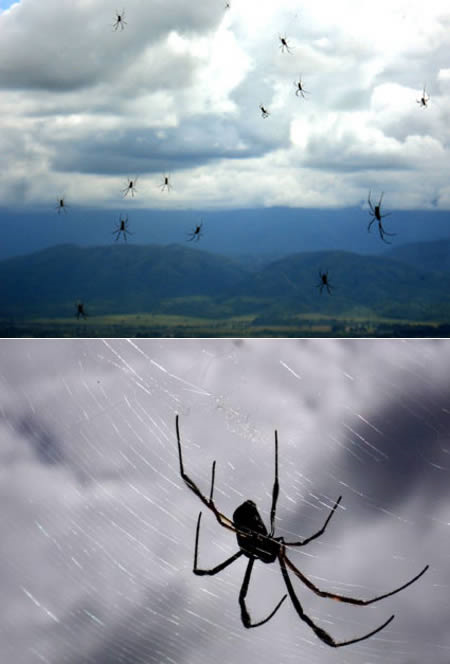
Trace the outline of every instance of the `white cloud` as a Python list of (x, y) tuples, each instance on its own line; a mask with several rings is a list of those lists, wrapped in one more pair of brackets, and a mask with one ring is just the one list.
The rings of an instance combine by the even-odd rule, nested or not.
[[(408, 208), (448, 207), (446, 183), (450, 175), (450, 94), (446, 54), (450, 12), (447, 1), (378, 2), (350, 0), (337, 4), (329, 0), (299, 5), (291, 0), (234, 0), (229, 11), (221, 0), (198, 4), (175, 0), (168, 5), (129, 0), (126, 9), (127, 24), (122, 32), (112, 30), (116, 6), (109, 0), (93, 3), (80, 0), (24, 0), (0, 15), (0, 86), (3, 92), (0, 113), (0, 148), (8, 161), (8, 172), (0, 184), (0, 203), (15, 206), (19, 190), (26, 202), (48, 204), (59, 189), (73, 193), (80, 205), (117, 206), (123, 179), (139, 171), (141, 190), (134, 204), (143, 207), (247, 207), (261, 200), (266, 205), (356, 205), (372, 184), (392, 192), (393, 206)], [(169, 198), (156, 187), (162, 172), (170, 169), (178, 183)], [(279, 185), (287, 180), (306, 182), (313, 178), (312, 190), (295, 191)], [(294, 81), (301, 75), (310, 94), (304, 99), (295, 96)], [(426, 110), (415, 104), (425, 84), (431, 99)], [(280, 52), (279, 35), (286, 36), (293, 53)], [(263, 102), (272, 114), (264, 121), (257, 108)], [(234, 175), (234, 186), (230, 187), (230, 173)]]

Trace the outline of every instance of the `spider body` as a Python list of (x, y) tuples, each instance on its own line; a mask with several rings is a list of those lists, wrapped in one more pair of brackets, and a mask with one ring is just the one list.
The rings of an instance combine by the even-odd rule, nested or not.
[(265, 118), (269, 117), (270, 114), (268, 110), (261, 104), (260, 103), (259, 108), (260, 108), (262, 117)]
[(197, 243), (202, 235), (203, 222), (200, 222), (188, 235), (188, 240), (186, 241), (197, 241)]
[(121, 15), (116, 9), (116, 19), (113, 25), (114, 30), (117, 31), (119, 27), (123, 30), (124, 30), (124, 25), (128, 24), (125, 20), (125, 12), (123, 9)]
[(256, 558), (265, 563), (271, 563), (275, 561), (280, 551), (280, 544), (278, 540), (271, 538), (254, 502), (248, 499), (236, 509), (233, 515), (233, 523), (236, 528), (236, 535), (238, 544), (243, 554), (249, 558)]
[(299, 94), (304, 98), (306, 98), (305, 95), (310, 93), (304, 89), (303, 86), (301, 76), (300, 77), (298, 82), (294, 82), (294, 86), (296, 89), (296, 93), (295, 91), (296, 96), (299, 96)]
[(84, 310), (84, 304), (80, 302), (81, 303), (77, 303), (77, 311), (76, 316), (78, 320), (81, 317), (85, 319), (87, 318), (87, 315)]
[(116, 227), (112, 233), (115, 237), (115, 241), (117, 241), (122, 234), (126, 243), (128, 234), (133, 234), (128, 227), (128, 215), (124, 218), (120, 217), (119, 219), (119, 223)]
[(416, 103), (418, 103), (419, 104), (421, 108), (423, 108), (427, 107), (428, 101), (431, 99), (429, 98), (431, 97), (427, 96), (425, 86), (424, 86), (422, 95), (420, 99), (416, 99)]
[(289, 53), (291, 53), (291, 47), (288, 45), (286, 36), (282, 37), (284, 36), (279, 35), (280, 44), (280, 48), (281, 52), (285, 52), (286, 51)]
[(55, 199), (57, 200), (57, 204), (56, 209), (58, 213), (59, 214), (60, 214), (62, 210), (66, 215), (67, 211), (67, 205), (66, 205), (64, 197), (63, 197)]
[(130, 192), (133, 198), (137, 190), (135, 186), (138, 178), (136, 175), (136, 178), (133, 180), (129, 178), (128, 177), (128, 182), (127, 186), (121, 191), (123, 192), (125, 198)]
[(163, 180), (160, 186), (161, 191), (163, 191), (166, 189), (168, 193), (172, 188), (172, 184), (171, 186), (169, 179), (169, 175), (164, 175), (163, 178)]
[[(241, 619), (245, 628), (252, 628), (262, 625), (270, 620), (280, 608), (288, 595), (299, 618), (309, 626), (320, 640), (331, 647), (339, 647), (365, 640), (382, 630), (394, 619), (393, 615), (382, 624), (363, 636), (344, 641), (337, 641), (322, 628), (315, 623), (305, 612), (296, 593), (289, 575), (289, 570), (312, 591), (320, 597), (324, 597), (359, 606), (365, 606), (399, 592), (419, 579), (428, 570), (428, 565), (413, 578), (394, 590), (370, 599), (365, 600), (321, 590), (291, 562), (286, 553), (287, 547), (303, 546), (322, 535), (341, 501), (342, 495), (338, 498), (328, 515), (322, 527), (314, 534), (303, 540), (288, 542), (282, 537), (274, 537), (276, 509), (279, 491), (278, 470), (278, 436), (275, 430), (275, 477), (272, 492), (272, 502), (270, 514), (270, 532), (265, 526), (254, 502), (248, 499), (235, 510), (232, 520), (219, 511), (213, 498), (215, 475), (215, 460), (212, 465), (211, 482), (209, 497), (203, 493), (185, 471), (182, 454), (178, 415), (176, 415), (176, 430), (180, 475), (187, 486), (213, 514), (220, 525), (236, 534), (239, 550), (223, 562), (210, 569), (203, 569), (198, 566), (198, 550), (202, 512), (199, 513), (196, 528), (193, 573), (200, 576), (217, 574), (244, 555), (248, 560), (238, 599), (241, 611)], [(246, 601), (253, 566), (256, 560), (266, 563), (278, 562), (287, 591), (269, 615), (258, 622), (253, 622), (247, 608)]]
[(319, 274), (320, 280), (317, 286), (320, 291), (321, 295), (324, 287), (328, 290), (327, 291), (331, 296), (331, 289), (334, 287), (329, 283), (328, 278), (328, 269), (325, 273), (319, 270)]
[(369, 191), (368, 202), (370, 209), (369, 215), (370, 214), (372, 218), (369, 223), (368, 228), (368, 232), (370, 232), (371, 226), (376, 220), (378, 224), (378, 229), (380, 237), (385, 243), (392, 244), (387, 240), (385, 239), (384, 235), (393, 236), (397, 234), (393, 233), (389, 233), (384, 230), (382, 223), (383, 218), (390, 215), (392, 213), (381, 214), (381, 203), (383, 198), (384, 192), (382, 192), (378, 203), (379, 204), (373, 205), (371, 201), (371, 191)]

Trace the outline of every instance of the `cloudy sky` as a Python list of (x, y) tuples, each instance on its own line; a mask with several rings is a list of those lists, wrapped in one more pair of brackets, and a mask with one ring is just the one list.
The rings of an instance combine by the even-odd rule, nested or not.
[[(448, 664), (450, 654), (449, 605), (450, 344), (446, 341), (165, 340), (1, 341), (0, 485), (2, 545), (0, 549), (0, 649), (4, 662), (65, 664), (208, 664), (212, 661), (331, 664)], [(274, 429), (278, 429), (280, 487), (275, 533), (293, 539), (308, 537), (320, 528), (338, 495), (344, 498), (322, 538), (289, 554), (294, 563), (320, 588), (364, 598), (390, 591), (430, 564), (430, 569), (418, 582), (401, 593), (367, 607), (355, 607), (316, 597), (296, 579), (293, 583), (306, 613), (339, 641), (369, 632), (395, 613), (395, 619), (383, 632), (364, 642), (336, 650), (321, 643), (287, 601), (269, 624), (247, 631), (240, 622), (238, 595), (246, 564), (241, 559), (215, 577), (199, 577), (192, 574), (195, 526), (201, 503), (179, 477), (174, 416), (179, 413), (186, 471), (208, 493), (211, 463), (217, 459), (215, 496), (220, 509), (229, 516), (244, 499), (253, 498), (268, 523), (274, 467)], [(256, 563), (247, 601), (254, 621), (266, 616), (285, 592), (279, 566)], [(198, 564), (211, 568), (237, 551), (236, 539), (208, 513), (203, 515)]]
[[(231, 9), (225, 9), (225, 0), (211, 0), (201, 3), (184, 0), (129, 0), (118, 7), (114, 0), (22, 0), (12, 5), (4, 0), (0, 4), (0, 151), (4, 165), (0, 186), (0, 204), (9, 208), (55, 209), (56, 198), (64, 196), (69, 205), (111, 209), (123, 205), (122, 190), (138, 175), (136, 197), (126, 201), (128, 211), (136, 208), (178, 210), (240, 208), (265, 206), (316, 207), (365, 206), (369, 187), (377, 198), (382, 190), (389, 209), (450, 209), (450, 62), (447, 55), (450, 15), (448, 0), (378, 0), (356, 0), (305, 2), (294, 0), (231, 0)], [(113, 30), (116, 11), (124, 4), (126, 29)], [(301, 75), (307, 99), (295, 95), (295, 83)], [(430, 98), (427, 109), (417, 104), (424, 85)], [(164, 174), (170, 175), (171, 192), (159, 190)], [(279, 37), (284, 35), (292, 52), (281, 52)], [(268, 119), (261, 118), (260, 103), (270, 111)]]

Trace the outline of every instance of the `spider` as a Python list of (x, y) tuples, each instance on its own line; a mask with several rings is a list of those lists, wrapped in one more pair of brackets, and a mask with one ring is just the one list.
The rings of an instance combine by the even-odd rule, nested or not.
[(308, 94), (310, 93), (304, 89), (302, 83), (301, 76), (300, 74), (299, 80), (298, 82), (294, 82), (294, 87), (296, 88), (296, 92), (295, 93), (297, 97), (300, 93), (303, 98), (305, 98), (305, 93)]
[[(329, 646), (335, 648), (352, 644), (367, 639), (385, 628), (393, 620), (394, 614), (381, 625), (363, 636), (344, 641), (336, 641), (322, 628), (306, 615), (295, 591), (288, 573), (288, 567), (311, 591), (320, 596), (359, 606), (365, 606), (399, 592), (419, 579), (428, 569), (428, 565), (412, 579), (392, 591), (368, 600), (362, 600), (321, 590), (294, 565), (287, 556), (286, 547), (293, 546), (303, 546), (322, 535), (341, 500), (342, 496), (338, 498), (327, 517), (323, 526), (314, 534), (302, 541), (286, 542), (283, 537), (274, 537), (277, 501), (279, 492), (278, 469), (278, 436), (275, 430), (275, 475), (272, 493), (272, 501), (270, 515), (270, 532), (265, 526), (254, 502), (246, 499), (234, 512), (232, 520), (227, 517), (218, 510), (213, 498), (216, 461), (212, 463), (211, 485), (209, 497), (205, 496), (190, 477), (185, 472), (183, 462), (179, 426), (179, 418), (176, 414), (176, 433), (181, 477), (187, 485), (214, 515), (220, 525), (236, 534), (239, 550), (229, 558), (211, 569), (202, 569), (198, 567), (198, 547), (202, 512), (199, 513), (196, 529), (193, 573), (197, 575), (215, 575), (230, 565), (243, 555), (247, 557), (248, 561), (239, 596), (242, 623), (247, 628), (257, 627), (269, 621), (282, 605), (288, 594), (298, 615), (315, 633), (319, 639)], [(268, 564), (278, 561), (287, 592), (267, 617), (257, 622), (252, 621), (246, 605), (246, 599), (253, 566), (256, 559)]]
[(383, 237), (386, 235), (391, 236), (395, 236), (395, 233), (389, 233), (385, 231), (382, 225), (382, 218), (390, 215), (391, 213), (384, 214), (382, 215), (380, 211), (382, 199), (384, 194), (382, 191), (379, 201), (377, 205), (373, 206), (370, 198), (371, 192), (369, 190), (368, 202), (370, 209), (369, 214), (373, 217), (369, 223), (368, 228), (369, 233), (371, 228), (371, 227), (375, 220), (377, 220), (380, 237), (385, 243), (392, 244)]
[(283, 36), (279, 35), (280, 44), (280, 48), (281, 52), (285, 52), (285, 49), (288, 53), (292, 53), (291, 48), (288, 44), (287, 41), (286, 36), (282, 37)]
[(422, 108), (427, 107), (428, 102), (430, 99), (430, 97), (426, 95), (426, 90), (424, 85), (422, 96), (421, 98), (416, 100), (416, 104), (417, 102)]
[(66, 215), (67, 211), (67, 205), (66, 205), (64, 197), (59, 197), (55, 200), (57, 200), (57, 204), (56, 209), (58, 213), (59, 214), (60, 214), (62, 210)]
[(125, 14), (125, 12), (123, 8), (121, 15), (116, 9), (116, 19), (114, 24), (113, 25), (114, 30), (117, 31), (120, 25), (121, 30), (124, 30), (124, 25), (128, 24), (127, 23), (124, 18)]
[(130, 191), (133, 198), (136, 191), (137, 191), (135, 186), (138, 178), (138, 175), (133, 181), (129, 177), (128, 179), (128, 184), (122, 191), (124, 194), (125, 198)]
[(172, 188), (172, 186), (169, 181), (169, 175), (164, 175), (163, 177), (163, 181), (160, 186), (161, 191), (164, 191), (166, 188), (168, 193)]
[(225, 7), (225, 9), (230, 9), (231, 7), (231, 6), (230, 2), (226, 2)]
[(119, 217), (119, 223), (116, 227), (114, 231), (111, 233), (116, 235), (115, 242), (119, 239), (120, 235), (123, 234), (124, 240), (127, 241), (127, 234), (133, 234), (128, 228), (128, 216), (126, 216), (126, 217), (122, 219), (123, 218)]
[(268, 110), (261, 104), (260, 103), (259, 107), (261, 111), (261, 114), (263, 118), (267, 118), (270, 114)]
[(320, 280), (317, 286), (320, 290), (320, 294), (322, 294), (323, 288), (326, 287), (328, 293), (331, 295), (331, 289), (334, 287), (329, 283), (328, 278), (328, 269), (327, 271), (322, 273), (319, 269), (319, 274)]
[(203, 221), (202, 221), (189, 233), (188, 237), (188, 241), (199, 241), (200, 238), (202, 234)]
[(80, 302), (81, 303), (77, 303), (77, 311), (76, 316), (78, 320), (80, 317), (80, 316), (84, 318), (85, 320), (87, 317), (87, 315), (84, 310), (84, 304)]

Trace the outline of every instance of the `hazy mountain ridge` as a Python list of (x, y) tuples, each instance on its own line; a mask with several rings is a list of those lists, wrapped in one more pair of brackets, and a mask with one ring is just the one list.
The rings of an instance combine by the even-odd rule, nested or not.
[[(337, 315), (362, 309), (384, 316), (422, 320), (450, 320), (450, 271), (434, 271), (423, 269), (432, 265), (447, 266), (443, 251), (444, 244), (450, 249), (450, 239), (441, 242), (421, 243), (421, 251), (414, 245), (390, 251), (388, 256), (363, 255), (345, 251), (324, 251), (297, 253), (255, 268), (255, 263), (248, 264), (195, 248), (178, 245), (111, 245), (104, 247), (81, 248), (75, 245), (62, 245), (26, 256), (11, 258), (0, 262), (0, 303), (1, 317), (62, 317), (75, 315), (75, 301), (83, 301), (89, 315), (149, 312), (179, 313), (185, 315), (231, 316), (252, 312), (264, 316), (280, 318), (300, 313), (316, 312)], [(333, 295), (319, 292), (320, 271), (327, 271)], [(414, 266), (419, 254), (421, 267)]]

